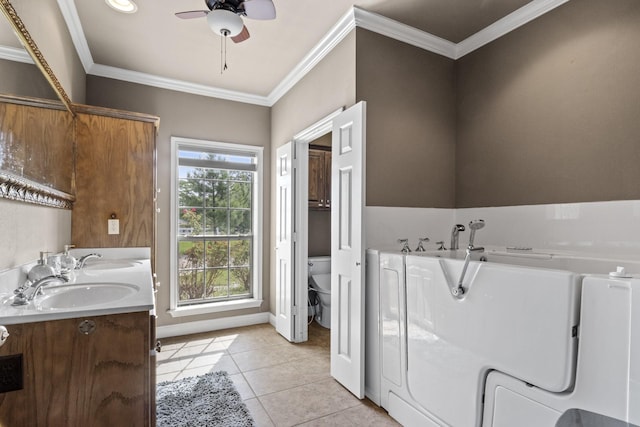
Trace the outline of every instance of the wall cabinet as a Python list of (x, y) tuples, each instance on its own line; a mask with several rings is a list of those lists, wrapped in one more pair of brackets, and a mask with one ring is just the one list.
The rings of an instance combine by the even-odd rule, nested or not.
[(331, 151), (325, 149), (309, 148), (309, 183), (308, 188), (309, 208), (316, 210), (330, 210), (331, 206)]
[[(23, 389), (0, 394), (0, 425), (16, 427), (61, 426), (71, 427), (104, 426), (149, 426), (151, 422), (150, 404), (151, 394), (150, 361), (150, 319), (149, 312), (130, 313), (19, 324), (6, 326), (10, 334), (6, 343), (0, 349), (0, 357), (21, 354), (23, 359)], [(86, 320), (93, 322), (96, 328), (86, 335), (80, 331), (79, 325)]]
[[(91, 107), (78, 106), (76, 120), (76, 163), (75, 172), (76, 194), (72, 217), (72, 243), (79, 247), (151, 247), (151, 264), (155, 273), (155, 189), (156, 130), (158, 117)], [(112, 216), (119, 220), (119, 234), (108, 234), (108, 221)]]

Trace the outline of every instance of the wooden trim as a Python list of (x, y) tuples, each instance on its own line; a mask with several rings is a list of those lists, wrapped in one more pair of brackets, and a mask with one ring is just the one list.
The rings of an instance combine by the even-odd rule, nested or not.
[(330, 146), (328, 146), (311, 144), (309, 145), (309, 149), (311, 149), (321, 151), (332, 151), (332, 147)]
[(153, 123), (158, 130), (160, 123), (160, 117), (148, 114), (120, 110), (103, 107), (94, 106), (79, 104), (73, 104), (74, 112), (80, 113), (96, 115), (114, 118), (139, 121), (144, 122)]
[(64, 104), (60, 101), (31, 97), (23, 96), (19, 96), (4, 94), (0, 94), (0, 102), (12, 104), (43, 108), (58, 110), (63, 111), (68, 111)]
[(35, 63), (41, 71), (68, 111), (72, 114), (74, 114), (72, 103), (69, 97), (51, 68), (28, 31), (24, 23), (19, 16), (9, 0), (0, 0), (0, 10), (5, 15), (13, 29), (25, 48), (33, 59)]

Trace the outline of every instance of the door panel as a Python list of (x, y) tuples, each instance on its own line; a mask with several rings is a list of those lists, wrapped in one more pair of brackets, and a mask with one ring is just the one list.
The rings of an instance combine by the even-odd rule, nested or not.
[(277, 149), (276, 171), (277, 175), (276, 208), (276, 245), (275, 250), (276, 258), (276, 331), (290, 341), (294, 341), (293, 310), (294, 293), (293, 284), (293, 211), (294, 207), (293, 192), (293, 143), (289, 142)]
[(333, 157), (332, 168), (332, 284), (331, 375), (359, 398), (364, 398), (364, 252), (363, 214), (365, 201), (364, 183), (365, 171), (365, 125), (366, 103), (360, 102), (335, 118), (333, 122), (332, 153)]

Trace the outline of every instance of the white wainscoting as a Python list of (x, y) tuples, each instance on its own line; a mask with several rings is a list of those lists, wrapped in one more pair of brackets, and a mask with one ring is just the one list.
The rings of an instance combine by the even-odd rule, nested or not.
[(408, 238), (412, 251), (416, 248), (419, 238), (427, 237), (431, 240), (426, 247), (435, 248), (435, 241), (444, 241), (447, 248), (449, 246), (450, 232), (454, 222), (455, 209), (387, 207), (365, 207), (365, 216), (366, 247), (385, 250), (393, 250), (402, 247), (396, 242), (400, 238)]
[[(627, 255), (631, 256), (640, 254), (640, 200), (620, 201), (560, 204), (460, 209), (456, 210), (456, 221), (466, 225), (470, 220), (480, 218), (485, 220), (486, 226), (477, 233), (476, 241), (479, 245), (531, 247), (535, 249), (550, 249), (554, 251), (566, 251), (605, 255)], [(461, 237), (461, 243), (468, 237)]]
[[(367, 247), (386, 250), (399, 249), (397, 238), (409, 238), (411, 249), (415, 249), (419, 237), (430, 237), (429, 247), (434, 248), (436, 241), (441, 240), (449, 247), (450, 233), (454, 224), (459, 223), (468, 226), (469, 220), (484, 219), (487, 226), (477, 232), (475, 244), (486, 246), (513, 246), (552, 250), (556, 252), (568, 251), (602, 255), (640, 256), (640, 200), (579, 203), (454, 209), (366, 207)], [(469, 231), (460, 233), (460, 247), (464, 247), (468, 241)]]

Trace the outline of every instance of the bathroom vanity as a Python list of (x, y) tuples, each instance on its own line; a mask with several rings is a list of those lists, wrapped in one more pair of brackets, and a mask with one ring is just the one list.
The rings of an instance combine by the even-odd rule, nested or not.
[(153, 424), (155, 383), (152, 377), (154, 330), (154, 297), (149, 255), (149, 249), (98, 249), (93, 251), (106, 253), (102, 259), (90, 260), (83, 269), (73, 272), (68, 283), (49, 285), (26, 306), (11, 306), (13, 292), (7, 293), (6, 281), (20, 272), (11, 272), (1, 275), (0, 324), (5, 326), (9, 335), (0, 351), (0, 425), (17, 426), (148, 426)]

